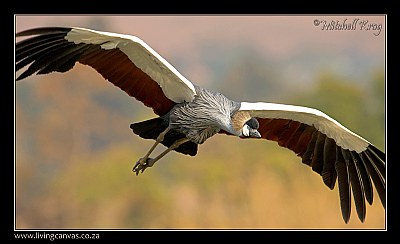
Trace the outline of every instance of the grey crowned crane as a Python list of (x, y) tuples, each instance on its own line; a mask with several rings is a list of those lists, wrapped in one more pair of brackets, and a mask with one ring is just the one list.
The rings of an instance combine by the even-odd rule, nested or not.
[[(203, 143), (209, 138), (217, 134), (224, 134), (247, 138), (257, 138), (275, 141), (281, 146), (291, 150), (316, 172), (321, 175), (325, 185), (333, 189), (337, 180), (343, 220), (347, 223), (350, 217), (352, 192), (359, 220), (364, 221), (366, 213), (365, 198), (370, 205), (373, 201), (373, 184), (384, 208), (386, 200), (385, 153), (366, 140), (345, 127), (319, 110), (298, 106), (260, 102), (243, 102), (233, 101), (218, 92), (210, 91), (195, 85), (178, 72), (174, 67), (143, 41), (135, 36), (104, 32), (81, 28), (47, 27), (26, 30), (16, 34), (17, 37), (30, 36), (16, 44), (16, 71), (28, 66), (16, 79), (21, 80), (35, 74), (46, 74), (54, 71), (65, 72), (73, 68), (76, 62), (91, 66), (107, 80), (147, 106), (152, 108), (157, 117), (146, 121), (130, 124), (133, 132), (143, 138), (156, 140), (150, 150), (133, 166), (133, 171), (137, 174), (152, 166), (166, 154), (173, 150), (180, 153), (193, 156), (197, 154), (198, 145)], [(149, 157), (160, 142), (168, 148), (153, 159)]]

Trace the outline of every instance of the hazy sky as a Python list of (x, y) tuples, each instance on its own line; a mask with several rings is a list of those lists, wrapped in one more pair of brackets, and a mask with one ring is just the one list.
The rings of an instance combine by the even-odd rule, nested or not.
[[(372, 54), (381, 54), (383, 46), (385, 22), (385, 16), (277, 16), (251, 15), (233, 16), (227, 15), (215, 16), (96, 16), (16, 16), (16, 30), (20, 31), (24, 29), (42, 26), (72, 26), (96, 28), (96, 26), (112, 32), (120, 32), (139, 36), (147, 42), (157, 45), (157, 49), (169, 55), (168, 50), (181, 49), (185, 51), (189, 48), (193, 48), (199, 41), (205, 40), (221, 43), (249, 42), (253, 45), (258, 45), (262, 51), (274, 55), (284, 55), (300, 48), (305, 45), (317, 45), (316, 48), (329, 49), (350, 46)], [(349, 26), (351, 30), (336, 30), (331, 28), (339, 29), (342, 24)], [(336, 24), (331, 26), (332, 21)]]
[[(319, 15), (315, 16), (303, 15), (299, 16), (253, 15), (223, 15), (173, 16), (169, 15), (153, 16), (103, 16), (99, 15), (87, 16), (16, 16), (16, 31), (43, 26), (72, 26), (92, 28), (107, 31), (136, 35), (145, 41), (178, 69), (184, 75), (193, 82), (202, 84), (212, 82), (216, 77), (210, 69), (211, 62), (215, 62), (221, 65), (229, 60), (238, 48), (250, 48), (273, 62), (281, 62), (281, 72), (286, 75), (288, 80), (302, 82), (311, 79), (310, 74), (322, 69), (332, 69), (345, 75), (363, 73), (376, 66), (384, 67), (385, 51), (385, 16), (351, 16), (347, 15), (329, 16)], [(291, 64), (294, 59), (298, 60), (301, 55), (301, 60)], [(207, 55), (213, 55), (211, 61)]]

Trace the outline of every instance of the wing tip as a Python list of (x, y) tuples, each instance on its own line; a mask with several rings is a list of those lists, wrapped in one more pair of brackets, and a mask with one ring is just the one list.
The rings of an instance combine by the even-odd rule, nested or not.
[(378, 157), (378, 158), (384, 162), (386, 162), (386, 153), (379, 149), (375, 146), (373, 144), (369, 144), (367, 148), (367, 150), (369, 150), (376, 154)]
[(47, 34), (64, 33), (68, 33), (73, 28), (69, 27), (39, 27), (37, 28), (33, 28), (24, 30), (17, 33), (16, 32), (16, 37), (28, 36), (39, 35)]

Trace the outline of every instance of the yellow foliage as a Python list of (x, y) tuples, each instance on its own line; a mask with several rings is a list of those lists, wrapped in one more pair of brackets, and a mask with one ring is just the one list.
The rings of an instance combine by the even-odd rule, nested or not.
[[(324, 185), (320, 176), (314, 172), (292, 152), (279, 146), (274, 142), (255, 140), (244, 140), (231, 136), (217, 135), (199, 147), (198, 155), (194, 157), (171, 153), (155, 165), (137, 177), (131, 170), (135, 163), (154, 142), (142, 139), (130, 132), (129, 123), (153, 116), (150, 109), (135, 109), (141, 105), (117, 110), (115, 105), (122, 93), (116, 88), (111, 90), (108, 83), (96, 81), (101, 77), (90, 71), (77, 77), (65, 76), (72, 80), (65, 81), (51, 80), (28, 89), (19, 83), (18, 94), (26, 94), (17, 100), (17, 193), (17, 228), (113, 228), (136, 229), (150, 228), (251, 229), (341, 229), (345, 228), (378, 229), (385, 228), (385, 213), (375, 193), (373, 206), (367, 206), (367, 217), (365, 223), (360, 223), (355, 212), (354, 203), (350, 222), (345, 224), (341, 216), (337, 186), (332, 191)], [(328, 87), (340, 89), (362, 100), (362, 93), (355, 89), (349, 89), (332, 81)], [(327, 91), (321, 104), (331, 104)], [(69, 90), (67, 82), (74, 82), (75, 89)], [(349, 123), (358, 122), (361, 118), (348, 118)], [(98, 96), (108, 97), (106, 101), (100, 99), (104, 104), (99, 104)], [(88, 83), (77, 82), (80, 78), (84, 75)], [(359, 114), (346, 113), (343, 118)], [(58, 100), (53, 93), (53, 89), (57, 89)], [(382, 131), (374, 135), (382, 138)], [(342, 108), (338, 106), (335, 111), (340, 113)], [(354, 107), (363, 103), (352, 102)]]

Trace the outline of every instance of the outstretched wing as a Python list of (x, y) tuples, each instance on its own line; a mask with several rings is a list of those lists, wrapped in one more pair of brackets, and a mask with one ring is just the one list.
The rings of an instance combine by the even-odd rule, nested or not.
[(191, 101), (196, 93), (193, 84), (183, 76), (170, 64), (142, 40), (135, 36), (125, 35), (98, 31), (81, 28), (46, 27), (27, 30), (16, 34), (17, 37), (26, 36), (34, 36), (16, 43), (16, 71), (28, 65), (28, 67), (16, 80), (21, 80), (33, 74), (46, 74), (54, 71), (65, 72), (73, 68), (76, 62), (88, 65), (94, 68), (106, 79), (130, 95), (153, 109), (156, 114), (164, 115), (177, 103), (185, 101)]
[(343, 219), (347, 223), (350, 217), (351, 205), (351, 191), (352, 191), (359, 220), (364, 221), (366, 213), (365, 198), (371, 205), (373, 200), (373, 192), (371, 180), (375, 186), (384, 208), (386, 199), (385, 186), (385, 154), (366, 140), (351, 131), (319, 110), (298, 106), (269, 103), (252, 103), (242, 102), (239, 110), (249, 112), (251, 117), (256, 117), (260, 125), (258, 130), (264, 139), (276, 141), (281, 146), (290, 149), (302, 158), (302, 162), (310, 166), (316, 172), (322, 176), (323, 181), (329, 188), (333, 189), (337, 178), (338, 182), (340, 200)]

